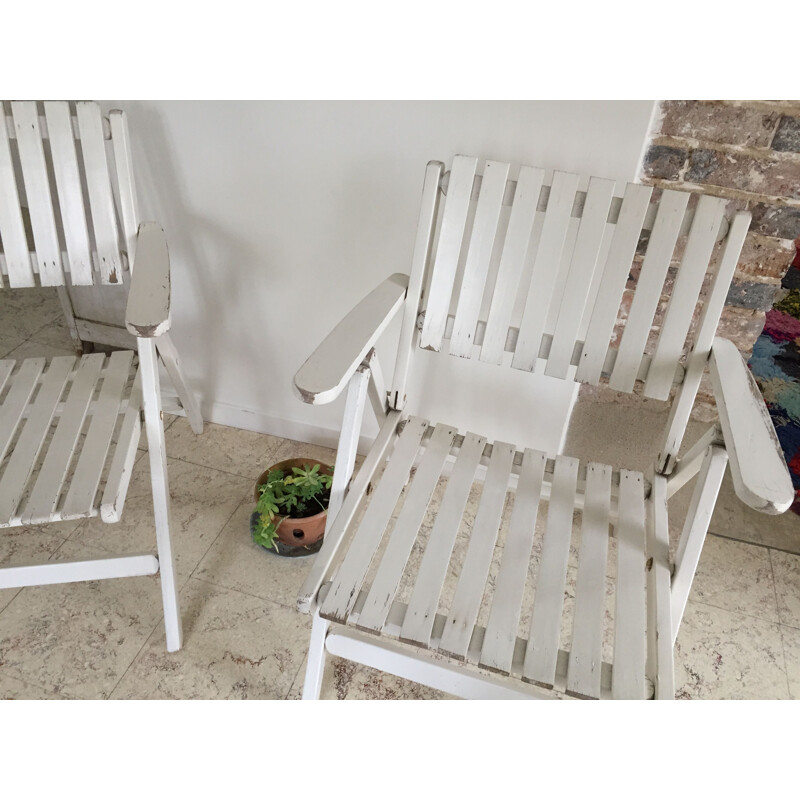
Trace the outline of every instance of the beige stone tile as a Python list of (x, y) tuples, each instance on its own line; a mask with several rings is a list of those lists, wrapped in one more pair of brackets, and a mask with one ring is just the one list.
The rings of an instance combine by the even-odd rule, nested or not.
[(285, 442), (281, 438), (211, 423), (205, 423), (203, 433), (197, 436), (192, 430), (186, 417), (178, 417), (166, 432), (166, 449), (169, 456), (179, 460), (246, 477), (252, 482), (273, 463), (272, 452)]
[(279, 556), (255, 544), (250, 533), (249, 522), (254, 506), (253, 501), (248, 498), (237, 508), (220, 535), (200, 562), (193, 576), (221, 586), (264, 598), (294, 610), (298, 592), (316, 556), (290, 557)]
[(29, 358), (41, 357), (70, 356), (77, 357), (77, 352), (74, 348), (67, 346), (54, 346), (50, 344), (42, 344), (32, 339), (28, 339), (17, 346), (5, 355), (4, 358), (13, 359), (19, 361)]
[[(221, 531), (248, 491), (251, 484), (244, 478), (170, 458), (168, 462), (168, 479), (170, 488), (172, 537), (179, 583), (184, 583)], [(72, 535), (72, 540), (114, 553), (155, 552), (155, 531), (148, 457), (142, 457), (136, 462), (120, 522), (109, 525), (96, 518), (87, 521)]]
[(56, 288), (30, 288), (24, 290), (12, 291), (0, 290), (0, 352), (3, 357), (10, 351), (41, 330), (53, 324), (55, 320), (63, 317)]
[(769, 552), (766, 548), (707, 535), (690, 595), (690, 600), (710, 605), (730, 611), (757, 617), (773, 622), (779, 621)]
[(30, 337), (30, 341), (60, 349), (65, 349), (77, 352), (76, 345), (73, 340), (63, 316), (59, 316), (46, 324)]
[(0, 700), (41, 700), (64, 699), (73, 699), (63, 692), (52, 688), (48, 689), (43, 687), (36, 686), (6, 674), (0, 668)]
[(172, 654), (166, 651), (163, 624), (159, 625), (112, 694), (117, 699), (284, 699), (288, 693), (304, 658), (310, 629), (310, 618), (279, 605), (192, 578), (181, 592), (184, 644), (181, 651)]
[(727, 469), (709, 528), (712, 533), (719, 533), (723, 536), (792, 552), (800, 553), (800, 515), (789, 510), (781, 515), (769, 515), (756, 511), (739, 500), (735, 493), (729, 471)]
[(453, 697), (433, 689), (359, 664), (351, 673), (348, 680), (339, 681), (345, 687), (345, 700), (430, 700), (453, 699)]
[[(335, 449), (329, 448), (288, 439), (282, 439), (275, 451), (271, 455), (272, 463), (276, 463), (280, 461), (295, 458), (312, 458), (332, 466), (335, 466), (336, 453)], [(356, 467), (360, 464), (363, 459), (358, 457), (356, 461)], [(267, 464), (262, 470), (267, 468), (271, 464)]]
[[(344, 659), (328, 655), (320, 693), (320, 700), (422, 700), (455, 699), (451, 696), (430, 688)], [(305, 676), (306, 664), (305, 659), (287, 698), (291, 700), (301, 700)]]
[[(0, 567), (48, 561), (82, 521), (69, 521), (36, 526), (22, 526), (0, 529)], [(21, 589), (2, 589), (0, 593), (0, 610), (6, 607)]]
[(769, 551), (774, 575), (779, 621), (785, 625), (800, 628), (800, 556), (775, 550)]
[(676, 698), (681, 699), (789, 699), (781, 633), (778, 625), (764, 620), (689, 601), (679, 632), (675, 652), (675, 670)]
[(790, 627), (781, 624), (780, 628), (783, 644), (789, 691), (792, 700), (800, 700), (800, 629)]
[(25, 341), (18, 338), (12, 335), (0, 336), (0, 359), (11, 358), (10, 354)]
[[(137, 450), (144, 452), (148, 452), (148, 446), (146, 430), (143, 425), (137, 446)], [(163, 422), (165, 433), (177, 419), (182, 418), (178, 415), (169, 414), (165, 413), (163, 417)], [(117, 441), (117, 430), (111, 440), (115, 442)], [(171, 456), (168, 447), (167, 449), (167, 455)]]
[[(159, 576), (141, 576), (114, 580), (94, 581), (24, 588), (0, 615), (0, 668), (3, 674), (32, 683), (48, 691), (85, 699), (102, 699), (108, 696), (151, 633), (162, 614)], [(56, 555), (56, 560), (101, 557), (103, 552), (67, 541)]]

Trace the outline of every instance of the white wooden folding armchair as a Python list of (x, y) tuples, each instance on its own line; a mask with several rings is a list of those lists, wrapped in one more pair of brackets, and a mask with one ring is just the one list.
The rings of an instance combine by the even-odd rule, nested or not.
[[(300, 610), (314, 615), (303, 697), (318, 698), (326, 651), (463, 697), (528, 698), (556, 693), (585, 698), (673, 698), (673, 647), (725, 468), (730, 463), (736, 493), (748, 505), (770, 514), (785, 511), (793, 499), (792, 485), (769, 415), (736, 346), (714, 335), (751, 218), (740, 212), (728, 223), (723, 199), (672, 191), (654, 192), (651, 187), (573, 175), (458, 156), (447, 174), (440, 162), (428, 163), (411, 275), (391, 275), (346, 316), (295, 375), (295, 387), (306, 402), (320, 405), (347, 391), (327, 536), (297, 601)], [(503, 443), (459, 428), (459, 419), (431, 422), (405, 413), (409, 369), (418, 347), (507, 367), (592, 384), (672, 402), (660, 454), (647, 473), (545, 452), (534, 442)], [(678, 454), (703, 372), (709, 366), (720, 419), (680, 460)], [(695, 476), (696, 484), (673, 563), (669, 555), (668, 498)], [(385, 386), (375, 355), (376, 341), (396, 314), (403, 316), (393, 379)], [(381, 427), (374, 444), (351, 482), (355, 451), (368, 390)], [(634, 254), (647, 247), (621, 338), (617, 341), (622, 294), (629, 295)], [(482, 482), (475, 521), (463, 512), (474, 480)], [(664, 294), (670, 298), (660, 327), (652, 324)], [(667, 275), (673, 257), (681, 260), (674, 278)]]
[(161, 355), (183, 407), (196, 433), (203, 425), (195, 397), (187, 387), (167, 332), (171, 323), (170, 268), (165, 233), (158, 224), (139, 220), (126, 119), (122, 111), (112, 111), (106, 120), (95, 102), (4, 102), (0, 140), (0, 291), (35, 287), (130, 286), (125, 323), (138, 349), (86, 355), (0, 360), (0, 528), (100, 516), (107, 524), (120, 520), (143, 423), (147, 431), (158, 556), (147, 554), (0, 567), (0, 588), (155, 574), (160, 572), (168, 651), (181, 649), (181, 627), (170, 530), (169, 496), (157, 351)]

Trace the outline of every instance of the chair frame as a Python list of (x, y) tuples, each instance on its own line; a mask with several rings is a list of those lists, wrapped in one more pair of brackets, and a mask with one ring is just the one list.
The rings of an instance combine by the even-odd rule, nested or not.
[[(420, 301), (429, 275), (439, 203), (453, 177), (435, 160), (426, 167), (419, 221), (409, 276), (393, 274), (369, 294), (333, 330), (295, 375), (294, 388), (304, 402), (315, 405), (328, 403), (347, 391), (324, 543), (298, 596), (297, 609), (313, 616), (303, 699), (319, 698), (327, 652), (464, 698), (552, 698), (552, 692), (426, 651), (357, 631), (319, 616), (329, 577), (343, 554), (347, 529), (405, 420), (404, 409), (410, 368), (418, 343), (425, 347), (424, 334), (420, 332)], [(737, 214), (729, 226), (725, 219), (718, 237), (725, 240), (719, 265), (700, 319), (693, 350), (675, 373), (676, 392), (657, 461), (648, 472), (646, 546), (649, 558), (646, 579), (648, 633), (646, 660), (647, 697), (674, 698), (673, 648), (725, 469), (730, 464), (736, 492), (745, 503), (767, 513), (782, 513), (795, 497), (782, 453), (759, 390), (734, 344), (716, 337), (716, 326), (750, 222), (749, 214)], [(702, 376), (708, 366), (721, 418), (679, 459), (678, 455)], [(677, 490), (696, 477), (696, 483), (674, 563), (670, 561), (667, 501)], [(377, 341), (398, 313), (402, 320), (392, 382), (386, 385), (374, 351)], [(355, 459), (367, 397), (381, 428), (362, 466), (354, 476)], [(480, 345), (487, 326), (479, 322), (472, 344)], [(508, 351), (519, 332), (502, 330)], [(691, 226), (694, 212), (690, 209), (683, 218), (683, 233)], [(655, 216), (652, 206), (643, 228), (652, 230)], [(612, 696), (611, 687), (604, 680), (601, 697)], [(545, 335), (539, 358), (553, 341)], [(441, 332), (452, 321), (441, 319)], [(668, 394), (672, 380), (659, 390)]]
[[(0, 567), (0, 589), (160, 573), (167, 651), (180, 650), (182, 635), (171, 528), (162, 395), (158, 365), (160, 356), (180, 400), (167, 410), (186, 415), (196, 434), (204, 430), (198, 402), (186, 381), (168, 332), (171, 326), (170, 264), (166, 236), (158, 223), (141, 222), (133, 177), (129, 137), (125, 113), (114, 109), (105, 120), (94, 102), (46, 102), (44, 117), (35, 101), (11, 102), (13, 117), (3, 113), (2, 148), (5, 181), (0, 187), (0, 222), (9, 233), (10, 256), (21, 268), (7, 263), (5, 279), (12, 285), (57, 285), (63, 303), (70, 285), (79, 284), (112, 290), (108, 283), (122, 285), (115, 270), (129, 274), (130, 286), (125, 309), (125, 328), (116, 329), (110, 340), (88, 334), (88, 338), (129, 349), (129, 342), (135, 342), (139, 358), (138, 377), (130, 395), (112, 467), (114, 491), (82, 516), (99, 516), (108, 524), (120, 520), (142, 427), (146, 430), (154, 510), (157, 556), (148, 553)], [(104, 139), (113, 141), (123, 248), (115, 257), (113, 269), (99, 255), (81, 279), (77, 268), (86, 269), (75, 254), (89, 246), (84, 215), (89, 209), (93, 225), (98, 225), (97, 214), (110, 213), (112, 237), (117, 236)], [(17, 137), (27, 150), (22, 165), (35, 250), (26, 267), (25, 238), (8, 140)], [(68, 252), (55, 255), (52, 275), (42, 271), (41, 262), (48, 237), (57, 243), (51, 197), (57, 186)], [(41, 142), (48, 137), (61, 154), (55, 170), (56, 186), (49, 185)], [(89, 206), (84, 210), (78, 182), (80, 168), (96, 171), (90, 181), (100, 181), (102, 192), (97, 194), (96, 184), (89, 189)], [(102, 124), (102, 133), (90, 143), (80, 138), (83, 131)], [(82, 141), (82, 165), (76, 158), (73, 137)], [(80, 341), (74, 319), (66, 315), (75, 341)], [(55, 509), (47, 522), (64, 519)], [(24, 524), (22, 519), (11, 519), (10, 525)], [(84, 233), (81, 249), (81, 221)]]

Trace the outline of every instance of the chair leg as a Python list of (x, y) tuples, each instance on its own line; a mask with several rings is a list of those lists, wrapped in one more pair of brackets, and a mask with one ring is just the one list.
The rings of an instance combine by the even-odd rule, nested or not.
[(159, 566), (165, 623), (167, 650), (171, 652), (180, 650), (182, 643), (182, 633), (174, 559), (170, 535), (170, 505), (164, 432), (161, 408), (159, 380), (155, 345), (153, 339), (138, 339), (138, 346), (146, 429), (149, 455)]
[(317, 609), (313, 616), (311, 635), (308, 653), (306, 670), (302, 694), (302, 700), (319, 700), (322, 682), (324, 673), (326, 653), (325, 646), (325, 640), (329, 626), (328, 621), (321, 618)]
[(197, 399), (185, 380), (176, 349), (168, 333), (163, 333), (158, 339), (156, 345), (158, 353), (174, 386), (192, 429), (197, 434), (202, 433), (204, 424)]
[(712, 445), (708, 449), (702, 463), (693, 495), (689, 507), (676, 554), (675, 563), (671, 584), (672, 609), (672, 642), (674, 647), (680, 625), (701, 554), (702, 549), (728, 462), (728, 454), (724, 448)]

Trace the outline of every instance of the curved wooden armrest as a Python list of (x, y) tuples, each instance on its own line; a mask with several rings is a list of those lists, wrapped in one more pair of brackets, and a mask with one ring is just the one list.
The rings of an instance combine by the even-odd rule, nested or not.
[(145, 222), (139, 226), (136, 243), (136, 251), (131, 273), (131, 285), (127, 305), (125, 319), (127, 331), (138, 337), (145, 338), (156, 337), (170, 329), (171, 324), (170, 303), (170, 268), (166, 237), (163, 229), (157, 223)]
[(770, 416), (756, 383), (745, 362), (735, 345), (728, 340), (717, 337), (713, 343), (709, 364), (711, 378), (725, 444), (729, 454), (732, 479), (737, 496), (746, 504), (764, 513), (779, 514), (791, 507), (795, 495), (790, 475)]
[(402, 305), (405, 298), (408, 285), (408, 276), (396, 272), (384, 281), (351, 310), (331, 332), (299, 369), (294, 378), (294, 388), (304, 402), (315, 405), (321, 405), (335, 400), (347, 384), (350, 378)]

